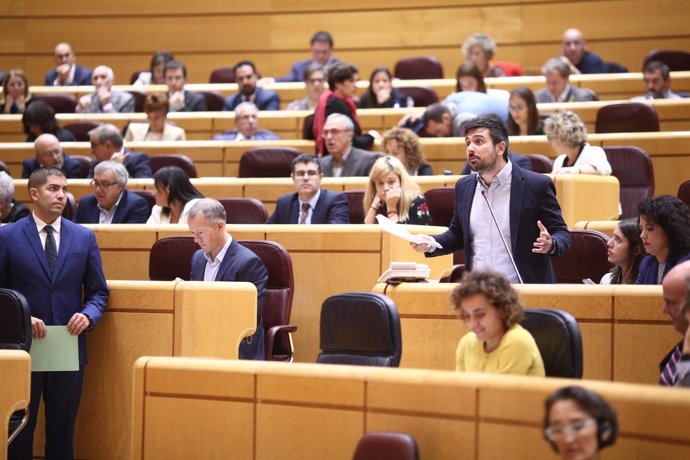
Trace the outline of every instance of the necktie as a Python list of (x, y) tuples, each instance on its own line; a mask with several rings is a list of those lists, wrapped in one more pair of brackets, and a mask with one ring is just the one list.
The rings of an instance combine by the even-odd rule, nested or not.
[(54, 230), (52, 226), (48, 225), (44, 227), (47, 234), (46, 239), (45, 246), (45, 250), (48, 263), (50, 270), (53, 271), (56, 263), (57, 257), (57, 252), (56, 243), (53, 234)]
[(659, 383), (661, 385), (669, 386), (673, 386), (675, 382), (676, 378), (676, 374), (677, 362), (680, 358), (682, 354), (681, 349), (682, 343), (679, 343), (673, 350), (669, 359), (666, 365), (660, 374)]
[(301, 211), (299, 220), (299, 224), (306, 224), (306, 221), (310, 205), (309, 203), (303, 203), (301, 207)]

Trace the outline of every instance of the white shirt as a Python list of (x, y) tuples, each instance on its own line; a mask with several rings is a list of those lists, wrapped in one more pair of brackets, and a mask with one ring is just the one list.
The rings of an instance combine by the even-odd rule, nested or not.
[(97, 206), (99, 210), (99, 224), (111, 224), (113, 218), (121, 199), (123, 195), (123, 191), (119, 196), (115, 204), (108, 210), (104, 208), (99, 204)]
[[(149, 224), (170, 224), (170, 214), (166, 215), (162, 213), (163, 208), (159, 205), (155, 205), (152, 210), (152, 212), (146, 223)], [(187, 224), (187, 220), (189, 211), (194, 204), (200, 199), (196, 198), (191, 200), (185, 205), (179, 218), (178, 224)]]
[[(568, 164), (569, 167), (579, 167), (590, 166), (594, 167), (597, 175), (611, 175), (612, 169), (609, 163), (605, 152), (601, 147), (595, 146), (585, 143), (581, 151), (573, 165)], [(567, 157), (567, 154), (560, 154), (554, 161), (552, 173), (556, 173), (563, 167)]]
[(307, 212), (306, 221), (305, 219), (305, 224), (311, 224), (312, 215), (317, 202), (320, 195), (321, 191), (322, 190), (318, 189), (315, 195), (307, 202), (298, 199), (299, 204), (298, 217), (298, 221), (299, 223), (299, 218), (301, 214), (301, 211), (303, 203), (309, 203), (309, 208)]
[(501, 273), (508, 278), (511, 283), (519, 281), (515, 270), (491, 215), (490, 210), (481, 192), (486, 189), (487, 199), (494, 211), (496, 219), (505, 238), (508, 249), (512, 252), (511, 243), (510, 220), (510, 193), (512, 178), (512, 164), (509, 160), (506, 165), (493, 179), (488, 190), (485, 184), (477, 173), (473, 173), (478, 178), (470, 214), (470, 237), (473, 248), (472, 270), (481, 269), (490, 269)]
[(204, 252), (203, 255), (207, 262), (206, 263), (204, 273), (204, 277), (203, 281), (215, 281), (218, 272), (221, 264), (224, 258), (228, 248), (232, 241), (232, 237), (228, 235), (227, 241), (216, 257), (215, 260), (211, 260), (210, 253)]
[(31, 213), (35, 222), (42, 246), (45, 251), (45, 246), (47, 237), (47, 233), (44, 229), (47, 225), (51, 225), (54, 230), (53, 234), (56, 246), (56, 250), (59, 254), (60, 241), (61, 221), (61, 216), (56, 219), (52, 224), (48, 224), (43, 221), (37, 217), (35, 213)]

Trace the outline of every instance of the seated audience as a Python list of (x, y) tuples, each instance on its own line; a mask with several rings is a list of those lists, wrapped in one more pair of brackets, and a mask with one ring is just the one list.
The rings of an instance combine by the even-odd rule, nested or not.
[(396, 158), (387, 156), (378, 159), (374, 164), (371, 170), (368, 183), (363, 202), (363, 206), (367, 211), (364, 220), (364, 224), (377, 224), (376, 216), (380, 214), (386, 216), (393, 221), (401, 224), (430, 225), (431, 221), (427, 203), (425, 198), (416, 182), (410, 177), (402, 163)]
[(228, 111), (233, 111), (241, 102), (252, 102), (260, 110), (280, 110), (280, 99), (278, 94), (272, 91), (257, 86), (258, 78), (256, 68), (253, 62), (246, 60), (238, 62), (234, 67), (234, 72), (235, 80), (239, 88), (239, 93), (225, 99), (223, 110)]
[(530, 88), (524, 87), (517, 87), (511, 91), (509, 101), (509, 109), (508, 130), (510, 136), (527, 135), (544, 135), (543, 126), (540, 118), (534, 94)]
[(85, 178), (84, 169), (79, 161), (72, 158), (64, 152), (57, 137), (47, 133), (39, 135), (34, 142), (35, 157), (23, 160), (22, 165), (22, 179), (28, 179), (34, 171), (42, 167), (51, 166), (62, 170), (67, 178)]
[(311, 38), (310, 43), (312, 58), (308, 60), (295, 62), (290, 72), (287, 76), (278, 79), (275, 81), (284, 82), (298, 82), (302, 80), (305, 70), (311, 65), (316, 64), (322, 66), (325, 73), (327, 74), (330, 68), (341, 61), (332, 56), (332, 52), (334, 43), (333, 39), (330, 33), (325, 31), (317, 31)]
[(225, 209), (221, 203), (214, 199), (205, 198), (196, 201), (189, 211), (188, 226), (194, 240), (200, 247), (192, 256), (190, 281), (241, 281), (253, 283), (257, 289), (256, 318), (256, 330), (253, 335), (240, 340), (238, 359), (265, 360), (263, 310), (268, 272), (262, 260), (250, 250), (240, 244), (227, 233), (226, 225), (227, 221)]
[(172, 60), (166, 63), (164, 74), (165, 80), (168, 90), (167, 94), (171, 112), (181, 112), (206, 111), (207, 109), (205, 98), (202, 94), (185, 90), (185, 86), (187, 79), (187, 70), (183, 62)]
[(55, 70), (51, 70), (46, 73), (44, 86), (86, 86), (91, 85), (91, 70), (76, 64), (76, 58), (74, 53), (70, 44), (66, 43), (59, 43), (54, 50), (54, 59), (56, 66)]
[(632, 98), (633, 101), (639, 102), (648, 99), (680, 99), (682, 96), (671, 91), (671, 80), (670, 71), (667, 65), (659, 61), (650, 61), (645, 67), (643, 71), (643, 80), (646, 91), (646, 95)]
[(0, 223), (4, 224), (16, 222), (18, 220), (31, 214), (31, 211), (23, 203), (19, 202), (14, 199), (14, 189), (15, 189), (12, 177), (3, 171), (0, 171)]
[(176, 166), (167, 166), (158, 170), (154, 175), (154, 195), (156, 204), (153, 208), (150, 216), (146, 222), (148, 224), (187, 224), (189, 211), (194, 204), (204, 197), (194, 186), (185, 172), (180, 168)]
[(545, 370), (539, 350), (532, 335), (519, 324), (523, 316), (523, 308), (518, 295), (505, 277), (497, 272), (477, 270), (464, 274), (462, 281), (450, 294), (451, 308), (457, 311), (463, 321), (470, 331), (461, 338), (456, 351), (456, 371), (467, 372), (479, 372), (538, 376), (545, 377)]
[(113, 125), (109, 124), (102, 124), (88, 132), (90, 138), (91, 148), (91, 153), (95, 157), (92, 161), (92, 166), (88, 176), (90, 178), (94, 178), (94, 168), (99, 162), (109, 160), (116, 161), (123, 164), (127, 170), (130, 178), (148, 178), (152, 177), (152, 171), (151, 162), (148, 156), (144, 153), (133, 152), (124, 147), (123, 138), (119, 129)]
[(681, 262), (690, 259), (690, 211), (687, 205), (677, 198), (669, 195), (664, 195), (653, 198), (647, 198), (641, 201), (638, 207), (642, 242), (648, 255), (641, 262), (636, 284), (660, 284), (670, 269)]
[(314, 110), (318, 104), (321, 95), (325, 89), (324, 84), (326, 80), (325, 74), (323, 66), (316, 64), (311, 64), (304, 70), (304, 77), (305, 89), (307, 94), (304, 98), (292, 101), (287, 107), (286, 110)]
[(320, 188), (322, 173), (320, 159), (303, 153), (293, 160), (291, 166), (291, 175), (296, 191), (295, 193), (283, 195), (278, 198), (275, 210), (268, 220), (267, 224), (349, 224), (349, 206), (347, 198), (341, 193)]
[(59, 126), (53, 108), (41, 100), (36, 100), (27, 107), (23, 114), (22, 118), (23, 132), (27, 135), (26, 142), (34, 142), (39, 135), (47, 133), (56, 136), (60, 142), (75, 142), (76, 140), (71, 132)]
[(585, 125), (575, 113), (568, 111), (563, 111), (555, 114), (546, 121), (544, 130), (551, 148), (558, 156), (554, 161), (552, 174), (587, 174), (610, 175), (612, 170), (604, 150), (600, 147), (590, 145), (587, 141), (587, 130)]
[(459, 66), (456, 72), (456, 92), (467, 91), (486, 93), (487, 91), (486, 85), (484, 81), (484, 78), (479, 67), (472, 62), (465, 62)]
[(559, 389), (552, 393), (545, 401), (545, 412), (543, 422), (544, 436), (554, 450), (562, 459), (573, 460), (598, 460), (602, 449), (612, 445), (616, 442), (618, 434), (618, 424), (616, 410), (596, 393), (579, 386), (568, 386)]
[(26, 108), (33, 100), (29, 88), (28, 81), (23, 71), (19, 69), (11, 69), (4, 77), (2, 85), (3, 92), (0, 96), (0, 114), (13, 114), (24, 113)]
[(419, 138), (414, 132), (409, 129), (403, 128), (394, 128), (384, 133), (382, 142), (386, 155), (392, 156), (401, 161), (409, 175), (414, 176), (424, 176), (433, 175), (432, 169), (425, 161), (421, 149)]
[(369, 81), (369, 88), (361, 97), (358, 104), (358, 108), (398, 108), (407, 106), (407, 97), (399, 90), (392, 87), (392, 75), (388, 68), (384, 67), (376, 67), (371, 73)]
[(150, 71), (146, 72), (147, 71), (140, 72), (137, 79), (133, 84), (133, 86), (141, 86), (158, 84), (162, 85), (166, 84), (165, 77), (165, 65), (170, 61), (174, 60), (174, 57), (172, 53), (165, 51), (157, 51), (152, 57), (150, 63)]
[(562, 39), (562, 54), (581, 74), (594, 74), (607, 72), (607, 67), (604, 61), (597, 55), (587, 50), (587, 43), (581, 31), (574, 28), (570, 28), (564, 32)]
[(690, 387), (690, 291), (689, 287), (690, 275), (690, 262), (686, 261), (678, 264), (668, 272), (662, 283), (662, 287), (664, 303), (662, 312), (669, 317), (675, 331), (683, 337), (662, 360), (659, 365), (660, 376), (659, 385), (666, 386)]
[(322, 159), (322, 167), (324, 175), (330, 177), (368, 176), (373, 164), (382, 155), (353, 147), (353, 139), (355, 131), (355, 126), (350, 117), (339, 113), (333, 113), (327, 118), (321, 131), (324, 147), (331, 154)]
[(618, 222), (613, 232), (613, 236), (609, 240), (607, 244), (608, 250), (607, 259), (609, 263), (614, 265), (613, 269), (601, 278), (600, 284), (635, 284), (639, 271), (639, 266), (642, 259), (646, 254), (640, 235), (640, 229), (637, 217), (623, 220)]
[(562, 57), (555, 57), (546, 62), (541, 71), (546, 79), (547, 88), (539, 90), (535, 93), (537, 103), (564, 102), (577, 102), (592, 101), (596, 99), (593, 94), (583, 89), (578, 88), (570, 84), (569, 78), (572, 72), (570, 64), (566, 58)]
[(494, 57), (496, 50), (496, 42), (490, 37), (480, 33), (475, 33), (466, 39), (462, 46), (462, 50), (466, 62), (470, 62), (477, 66), (479, 70), (484, 77), (501, 77), (505, 76), (505, 72), (499, 67), (492, 65), (489, 61)]
[(356, 83), (360, 77), (356, 66), (345, 63), (338, 63), (331, 68), (328, 75), (328, 83), (329, 89), (323, 92), (316, 110), (313, 122), (313, 134), (316, 141), (319, 157), (330, 153), (322, 136), (326, 120), (331, 114), (340, 113), (350, 118), (353, 127), (352, 140), (353, 145), (358, 148), (368, 148), (372, 146), (374, 141), (373, 131), (363, 135), (357, 114), (354, 97), (356, 92)]
[(503, 90), (493, 90), (487, 91), (483, 78), (478, 68), (473, 64), (469, 62), (460, 66), (457, 72), (456, 92), (444, 98), (443, 104), (447, 106), (462, 120), (483, 115), (497, 115), (507, 126), (509, 113), (508, 107), (509, 93)]
[(242, 102), (234, 109), (235, 115), (234, 122), (236, 128), (225, 132), (219, 135), (214, 136), (214, 140), (240, 141), (247, 140), (257, 140), (264, 141), (279, 140), (279, 137), (271, 131), (258, 128), (258, 108), (251, 102)]
[(74, 218), (75, 222), (82, 224), (96, 224), (145, 223), (149, 215), (148, 205), (145, 199), (126, 189), (128, 178), (127, 169), (120, 163), (108, 160), (98, 163), (94, 169), (94, 179), (91, 180), (90, 185), (94, 189), (94, 193), (81, 198)]
[(76, 111), (80, 113), (129, 113), (134, 112), (135, 102), (133, 96), (129, 92), (121, 91), (113, 91), (112, 86), (114, 82), (114, 74), (111, 68), (103, 65), (95, 68), (92, 75), (92, 82), (95, 89), (95, 93), (83, 95), (79, 100)]
[(167, 96), (163, 93), (149, 93), (146, 98), (144, 109), (147, 117), (148, 123), (130, 123), (125, 134), (125, 141), (156, 141), (160, 140), (165, 141), (182, 141), (186, 140), (186, 134), (184, 129), (168, 122), (167, 117), (169, 109), (169, 104)]

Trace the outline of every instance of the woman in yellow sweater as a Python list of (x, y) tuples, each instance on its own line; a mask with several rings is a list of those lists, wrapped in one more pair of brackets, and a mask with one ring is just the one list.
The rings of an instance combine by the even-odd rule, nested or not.
[(523, 309), (518, 296), (505, 277), (495, 272), (478, 270), (465, 274), (461, 283), (450, 294), (451, 306), (456, 310), (470, 331), (460, 339), (456, 353), (456, 371), (497, 373), (538, 376), (545, 376), (543, 361), (536, 344), (530, 333), (521, 327), (519, 323), (523, 315)]

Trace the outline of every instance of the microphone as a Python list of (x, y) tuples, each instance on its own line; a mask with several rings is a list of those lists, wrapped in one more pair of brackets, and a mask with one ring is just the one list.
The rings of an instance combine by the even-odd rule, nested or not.
[(495, 216), (493, 209), (488, 199), (486, 190), (481, 189), (481, 194), (485, 201), (488, 207), (493, 221), (497, 229), (509, 258), (517, 276), (520, 284), (524, 284), (515, 262), (511, 251), (508, 246), (505, 238)]

